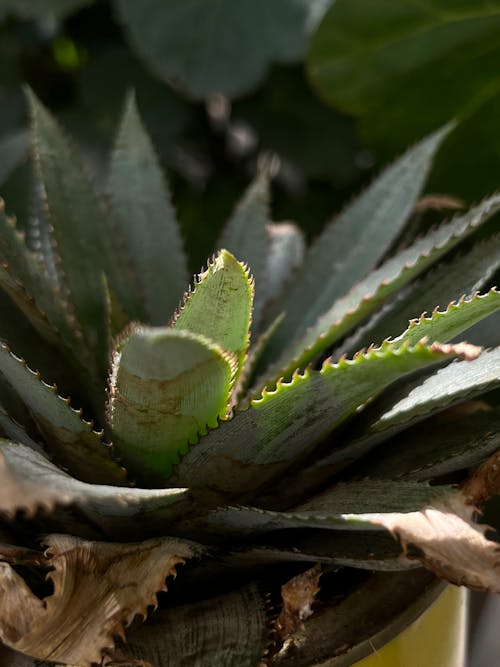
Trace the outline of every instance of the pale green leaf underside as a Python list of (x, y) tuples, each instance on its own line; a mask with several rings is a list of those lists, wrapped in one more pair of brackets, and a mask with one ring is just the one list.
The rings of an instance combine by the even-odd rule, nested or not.
[(325, 363), (321, 371), (308, 370), (302, 375), (295, 375), (291, 382), (279, 384), (275, 391), (263, 393), (262, 398), (252, 401), (247, 409), (239, 412), (229, 421), (210, 433), (182, 459), (173, 476), (175, 485), (199, 487), (207, 486), (238, 494), (255, 489), (273, 477), (280, 476), (287, 467), (311, 453), (317, 444), (370, 398), (377, 395), (389, 384), (406, 373), (447, 358), (454, 350), (444, 350), (437, 346), (427, 347), (423, 343), (411, 348), (404, 346), (397, 349), (388, 343), (380, 348), (355, 357), (352, 361), (342, 360), (337, 364)]
[[(466, 213), (443, 225), (396, 255), (357, 284), (344, 296), (336, 301), (298, 341), (291, 344), (282, 356), (265, 375), (274, 381), (282, 376), (286, 377), (296, 368), (302, 367), (348, 333), (368, 315), (372, 313), (392, 295), (437, 261), (447, 252), (474, 232), (500, 209), (500, 195), (494, 195)], [(418, 311), (412, 315), (421, 315)]]
[(165, 523), (181, 516), (189, 506), (189, 491), (185, 489), (152, 489), (130, 488), (84, 483), (69, 476), (39, 453), (21, 444), (0, 439), (0, 457), (2, 464), (0, 471), (0, 510), (12, 516), (20, 509), (33, 516), (38, 509), (51, 510), (58, 506), (75, 505), (110, 537), (132, 539), (151, 537), (155, 530), (161, 530)]
[(110, 380), (110, 399), (108, 409), (108, 420), (117, 450), (129, 469), (140, 479), (146, 479), (157, 484), (168, 477), (171, 467), (188, 448), (189, 444), (195, 444), (208, 428), (216, 428), (219, 419), (226, 418), (232, 380), (236, 371), (236, 358), (205, 337), (187, 331), (164, 328), (136, 327), (127, 333), (114, 352)]
[(131, 286), (134, 290), (139, 309), (143, 306), (149, 322), (154, 325), (165, 324), (181, 300), (187, 281), (187, 267), (175, 214), (165, 180), (151, 141), (141, 121), (135, 102), (134, 96), (130, 95), (127, 101), (112, 155), (108, 185), (108, 191), (121, 233), (127, 246), (134, 275), (134, 280)]
[(98, 483), (108, 483), (121, 485), (125, 483), (124, 470), (110, 457), (110, 447), (103, 444), (100, 434), (94, 431), (91, 424), (82, 420), (80, 412), (72, 408), (68, 400), (58, 395), (56, 387), (45, 384), (38, 374), (29, 369), (24, 361), (14, 356), (6, 345), (2, 344), (0, 348), (0, 371), (29, 409), (38, 427), (46, 439), (48, 451), (53, 454), (57, 462), (68, 468), (71, 473), (78, 478)]
[(283, 348), (290, 341), (300, 339), (311, 325), (338, 299), (377, 265), (403, 228), (427, 177), (434, 155), (450, 128), (446, 127), (427, 138), (411, 149), (377, 178), (371, 186), (339, 215), (322, 233), (307, 253), (303, 269), (296, 277), (283, 305), (286, 317), (276, 337), (273, 352)]
[(267, 230), (267, 226), (270, 222), (269, 212), (270, 200), (270, 190), (269, 177), (266, 172), (262, 172), (251, 184), (237, 205), (225, 227), (216, 247), (225, 248), (241, 261), (246, 263), (251, 269), (255, 284), (255, 295), (253, 313), (253, 322), (258, 322), (262, 307), (265, 301), (268, 277), (266, 271), (266, 264), (269, 252), (269, 242)]
[(184, 303), (176, 314), (172, 326), (175, 331), (184, 330), (204, 336), (236, 356), (241, 370), (248, 346), (253, 297), (253, 284), (245, 267), (226, 250), (220, 250), (209, 263), (208, 268), (198, 276), (193, 289), (187, 296)]

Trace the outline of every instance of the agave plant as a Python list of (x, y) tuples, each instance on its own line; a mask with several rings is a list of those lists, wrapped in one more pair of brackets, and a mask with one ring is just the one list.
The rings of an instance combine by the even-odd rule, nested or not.
[[(500, 293), (490, 286), (500, 263), (500, 232), (493, 216), (500, 208), (499, 194), (415, 239), (408, 229), (435, 152), (448, 131), (445, 127), (408, 151), (328, 225), (308, 251), (296, 225), (269, 222), (269, 179), (265, 172), (258, 174), (226, 225), (216, 251), (188, 290), (187, 262), (164, 178), (132, 97), (128, 98), (112, 155), (105, 195), (96, 194), (66, 136), (46, 109), (30, 94), (35, 184), (33, 221), (23, 226), (2, 211), (0, 218), (1, 351), (0, 464), (0, 630), (2, 666), (72, 664), (228, 666), (350, 664), (369, 652), (373, 637), (392, 635), (434, 599), (447, 581), (500, 593), (499, 545), (477, 520), (477, 510), (499, 490), (500, 350), (492, 315), (500, 306)], [(455, 340), (468, 329), (474, 343), (485, 341), (489, 349)]]

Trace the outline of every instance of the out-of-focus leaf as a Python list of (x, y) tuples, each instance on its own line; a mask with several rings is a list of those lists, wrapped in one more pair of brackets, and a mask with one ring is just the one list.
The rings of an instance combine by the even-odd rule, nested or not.
[(303, 263), (306, 249), (303, 233), (297, 226), (292, 223), (270, 224), (267, 229), (270, 243), (270, 250), (267, 265), (266, 286), (267, 298), (272, 300), (278, 297), (290, 281), (297, 270)]
[(304, 264), (287, 293), (282, 307), (286, 313), (285, 317), (268, 349), (275, 354), (291, 341), (300, 339), (311, 325), (357, 282), (366, 276), (385, 255), (404, 227), (427, 177), (434, 155), (450, 128), (445, 128), (427, 138), (408, 151), (405, 155), (383, 172), (370, 187), (329, 224), (307, 252)]
[(9, 646), (40, 659), (54, 660), (85, 667), (101, 662), (103, 650), (113, 648), (116, 636), (123, 636), (125, 627), (138, 615), (145, 617), (149, 606), (157, 604), (157, 592), (166, 590), (165, 579), (175, 575), (177, 566), (199, 552), (199, 547), (191, 542), (167, 538), (162, 538), (135, 544), (122, 544), (86, 541), (64, 535), (49, 535), (44, 540), (48, 548), (45, 557), (47, 567), (52, 568), (49, 575), (55, 591), (43, 600), (35, 596), (21, 576), (8, 563), (0, 563), (0, 589), (2, 593), (2, 604), (0, 612), (0, 639)]
[(237, 369), (236, 356), (225, 351), (209, 339), (189, 331), (158, 328), (133, 327), (118, 344), (113, 355), (110, 379), (110, 400), (108, 410), (108, 420), (117, 450), (133, 474), (152, 483), (164, 482), (179, 456), (187, 451), (189, 444), (195, 444), (208, 427), (215, 428), (219, 419), (225, 419), (229, 406), (231, 383)]
[(245, 588), (223, 595), (187, 605), (171, 607), (154, 615), (149, 622), (127, 633), (128, 642), (111, 663), (111, 667), (119, 667), (130, 656), (139, 659), (139, 665), (150, 664), (165, 667), (175, 667), (188, 664), (192, 667), (212, 667), (222, 665), (226, 667), (256, 667), (269, 640), (269, 613), (264, 595), (252, 584)]
[(183, 330), (209, 338), (223, 349), (236, 356), (238, 363), (238, 371), (241, 371), (249, 343), (249, 333), (252, 315), (253, 285), (247, 268), (226, 250), (221, 250), (209, 261), (207, 269), (198, 275), (193, 288), (186, 296), (183, 303), (173, 317), (172, 326), (175, 330)]
[(232, 119), (248, 123), (256, 132), (263, 147), (272, 151), (289, 161), (310, 177), (332, 181), (337, 188), (352, 185), (363, 173), (355, 161), (361, 149), (356, 136), (354, 120), (331, 109), (319, 100), (304, 80), (303, 68), (274, 68), (264, 84), (251, 96), (235, 102), (232, 109)]
[(124, 97), (132, 87), (135, 91), (139, 110), (148, 131), (152, 135), (154, 144), (163, 160), (171, 160), (173, 147), (185, 125), (189, 115), (188, 105), (167, 86), (155, 80), (125, 46), (112, 45), (108, 44), (106, 49), (99, 50), (95, 48), (88, 53), (88, 60), (82, 70), (78, 81), (81, 99), (81, 116), (75, 119), (82, 130), (90, 124), (95, 125), (96, 136), (91, 147), (93, 151), (102, 151), (104, 146), (111, 142), (122, 109)]
[(94, 0), (38, 0), (34, 3), (29, 0), (0, 0), (0, 19), (12, 14), (24, 19), (28, 18), (47, 19), (49, 16), (61, 19), (79, 9), (91, 4)]
[(308, 61), (310, 77), (322, 96), (337, 107), (360, 116), (363, 131), (387, 156), (402, 149), (411, 141), (456, 116), (467, 119), (447, 146), (443, 147), (440, 172), (433, 184), (439, 187), (438, 191), (455, 192), (475, 199), (496, 187), (499, 175), (498, 160), (500, 148), (494, 137), (500, 97), (496, 63), (499, 56), (500, 3), (496, 0), (438, 0), (432, 3), (394, 2), (384, 0), (376, 5), (369, 0), (337, 0), (324, 18), (311, 43)]
[(3, 137), (0, 141), (0, 183), (1, 185), (14, 169), (27, 155), (29, 143), (29, 136), (26, 130), (19, 130)]
[(434, 345), (430, 347), (420, 344), (412, 348), (406, 346), (396, 349), (385, 343), (381, 348), (357, 356), (352, 360), (341, 360), (337, 365), (326, 360), (321, 371), (307, 369), (303, 375), (296, 374), (290, 383), (280, 383), (274, 391), (264, 392), (260, 398), (252, 400), (249, 406), (236, 413), (232, 419), (211, 432), (183, 458), (175, 470), (171, 481), (176, 486), (208, 487), (239, 495), (255, 490), (272, 478), (279, 478), (286, 469), (312, 452), (315, 446), (370, 398), (382, 391), (388, 384), (414, 370), (455, 355), (454, 347)]
[(129, 96), (127, 101), (113, 153), (110, 169), (108, 190), (121, 232), (127, 245), (134, 276), (134, 280), (131, 286), (135, 291), (139, 309), (143, 307), (151, 324), (158, 325), (166, 323), (181, 299), (187, 282), (187, 268), (178, 226), (164, 177), (152, 144), (141, 122), (133, 96)]
[(156, 531), (164, 531), (166, 523), (182, 516), (190, 506), (190, 495), (188, 489), (159, 489), (121, 488), (99, 484), (84, 483), (71, 477), (53, 464), (43, 455), (24, 445), (0, 439), (0, 458), (2, 462), (0, 473), (0, 510), (8, 516), (14, 517), (20, 509), (28, 516), (34, 516), (38, 511), (53, 512), (55, 508), (75, 505), (110, 537), (120, 539), (137, 539), (150, 536)]
[(148, 0), (138, 3), (133, 0), (115, 0), (115, 7), (132, 45), (143, 58), (154, 73), (164, 80), (175, 81), (195, 97), (204, 97), (211, 93), (223, 93), (233, 96), (242, 94), (255, 86), (263, 77), (270, 63), (274, 61), (291, 62), (298, 61), (304, 53), (309, 32), (313, 29), (327, 7), (329, 0), (274, 0), (271, 4), (265, 0), (240, 0), (237, 4), (231, 0), (196, 0), (187, 4), (182, 0)]

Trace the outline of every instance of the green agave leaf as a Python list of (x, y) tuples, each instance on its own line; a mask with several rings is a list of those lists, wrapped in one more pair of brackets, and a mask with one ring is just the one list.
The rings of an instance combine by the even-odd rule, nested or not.
[(326, 360), (320, 372), (308, 369), (302, 375), (296, 374), (290, 383), (279, 383), (277, 389), (271, 392), (264, 391), (261, 398), (252, 400), (247, 408), (239, 412), (230, 420), (211, 432), (180, 461), (171, 480), (177, 486), (208, 487), (239, 495), (255, 490), (271, 479), (278, 477), (292, 464), (310, 454), (320, 442), (367, 401), (378, 394), (393, 381), (414, 370), (455, 355), (457, 351), (451, 346), (417, 344), (414, 348), (407, 345), (398, 348), (386, 342), (378, 349), (373, 349), (350, 360), (341, 359), (336, 365)]
[(181, 606), (176, 606), (158, 612), (144, 625), (127, 632), (127, 643), (116, 657), (118, 664), (127, 657), (166, 667), (175, 667), (188, 664), (193, 667), (211, 667), (215, 665), (227, 667), (255, 667), (259, 662), (265, 649), (270, 642), (269, 638), (271, 619), (266, 599), (254, 583), (246, 587), (220, 596)]
[[(408, 322), (418, 314), (432, 311), (439, 307), (445, 307), (460, 294), (468, 298), (491, 281), (496, 271), (500, 266), (500, 234), (495, 234), (481, 242), (473, 243), (470, 248), (463, 248), (458, 256), (442, 263), (414, 283), (408, 285), (392, 304), (388, 304), (386, 310), (375, 314), (364, 327), (345, 341), (337, 352), (344, 353), (357, 350), (374, 342), (381, 341), (406, 327)], [(470, 342), (480, 341), (481, 346), (485, 344), (482, 338)]]
[(437, 307), (429, 318), (424, 315), (417, 319), (411, 320), (407, 329), (399, 336), (392, 341), (397, 344), (409, 343), (414, 344), (425, 337), (430, 342), (439, 341), (445, 343), (451, 340), (476, 323), (499, 309), (500, 305), (500, 293), (494, 288), (484, 295), (476, 294), (469, 299), (464, 297), (457, 302), (450, 303), (445, 311), (440, 311)]
[[(298, 497), (304, 497), (341, 470), (367, 454), (377, 445), (415, 424), (421, 422), (453, 405), (477, 396), (498, 386), (500, 379), (500, 347), (493, 350), (483, 352), (479, 358), (471, 361), (457, 361), (431, 375), (424, 380), (420, 378), (403, 385), (386, 398), (382, 396), (366, 414), (361, 426), (363, 434), (359, 435), (359, 431), (343, 444), (301, 471), (299, 476), (289, 483)], [(467, 458), (462, 459), (457, 451), (458, 458), (454, 459), (450, 453), (449, 465), (456, 471), (456, 464), (462, 461), (466, 464)], [(474, 439), (471, 438), (469, 456), (476, 461), (480, 450), (474, 452)], [(403, 451), (405, 439), (401, 437), (393, 442)], [(420, 439), (427, 441), (424, 422), (420, 428)], [(426, 456), (427, 448), (419, 441), (418, 449), (422, 448), (422, 457)], [(435, 454), (438, 466), (441, 459), (440, 449), (436, 447)], [(442, 437), (442, 425), (435, 432)], [(484, 445), (485, 451), (489, 448), (487, 436)], [(479, 447), (481, 442), (480, 432), (478, 433)], [(287, 498), (290, 494), (284, 489), (284, 494)], [(384, 444), (379, 452), (382, 457)], [(363, 462), (359, 470), (365, 469)], [(449, 447), (453, 447), (452, 438)], [(389, 452), (393, 449), (389, 443)], [(411, 452), (407, 454), (411, 461)], [(403, 452), (400, 458), (406, 458)]]
[(254, 323), (258, 323), (266, 294), (268, 277), (266, 271), (269, 252), (269, 243), (267, 226), (270, 222), (270, 188), (269, 175), (266, 171), (262, 171), (251, 184), (241, 200), (237, 205), (225, 227), (217, 243), (216, 248), (226, 248), (236, 257), (251, 267), (253, 277), (255, 281), (255, 295), (253, 313)]
[(38, 309), (35, 303), (22, 284), (12, 276), (7, 265), (3, 264), (0, 267), (0, 287), (3, 291), (17, 307), (38, 333), (48, 342), (53, 343), (57, 341), (57, 333), (48, 320), (45, 314)]
[(141, 121), (133, 94), (129, 93), (111, 159), (108, 188), (110, 198), (120, 229), (128, 248), (135, 280), (131, 283), (138, 312), (145, 311), (148, 320), (154, 325), (164, 324), (178, 305), (188, 281), (186, 262), (179, 230), (163, 174), (150, 139)]
[(0, 346), (0, 371), (30, 410), (39, 429), (45, 438), (48, 451), (52, 452), (58, 462), (69, 469), (76, 477), (97, 483), (110, 483), (120, 485), (126, 484), (124, 470), (110, 457), (110, 447), (103, 444), (102, 435), (95, 432), (92, 424), (82, 419), (81, 412), (72, 408), (68, 399), (59, 396), (56, 385), (47, 385), (41, 380), (40, 375), (29, 368), (24, 360), (15, 356), (3, 342)]
[(500, 347), (484, 352), (481, 356), (470, 362), (457, 362), (439, 370), (422, 382), (411, 384), (401, 391), (401, 395), (397, 401), (392, 398), (390, 407), (381, 408), (382, 414), (369, 429), (366, 437), (379, 439), (382, 433), (384, 438), (393, 433), (460, 401), (477, 396), (499, 385), (500, 381)]
[(157, 0), (148, 0), (138, 3), (133, 0), (114, 0), (116, 10), (132, 46), (145, 61), (151, 71), (164, 81), (174, 81), (196, 98), (202, 98), (212, 93), (223, 93), (231, 96), (240, 95), (253, 88), (263, 77), (270, 63), (274, 61), (294, 62), (300, 60), (305, 50), (308, 35), (320, 19), (327, 5), (327, 0), (274, 0), (273, 4), (262, 0), (241, 0), (237, 3), (227, 0), (196, 0), (187, 4), (181, 0), (171, 0), (167, 3)]
[(168, 478), (172, 465), (178, 461), (179, 456), (187, 451), (189, 444), (195, 444), (208, 427), (216, 428), (219, 419), (225, 419), (228, 411), (231, 385), (237, 368), (236, 357), (203, 336), (188, 331), (134, 326), (118, 343), (114, 352), (110, 377), (110, 398), (108, 408), (108, 419), (117, 451), (136, 476), (156, 483), (163, 482)]
[[(376, 449), (372, 454), (356, 465), (356, 475), (370, 474), (370, 477), (395, 479), (400, 478), (419, 481), (428, 480), (460, 470), (476, 466), (500, 448), (500, 408), (490, 408), (483, 403), (473, 401), (443, 412), (406, 430), (402, 436), (397, 436)], [(447, 437), (442, 437), (444, 429)]]
[(239, 535), (251, 536), (258, 540), (260, 535), (282, 530), (304, 528), (321, 528), (327, 530), (377, 530), (370, 524), (353, 523), (349, 520), (353, 515), (367, 513), (374, 514), (382, 512), (411, 512), (420, 509), (442, 495), (451, 493), (451, 486), (433, 486), (420, 482), (411, 482), (383, 480), (366, 480), (361, 482), (340, 483), (324, 492), (309, 502), (285, 512), (277, 512), (249, 507), (222, 507), (209, 513), (202, 522), (212, 533), (234, 538)]
[(466, 213), (441, 226), (390, 259), (357, 284), (344, 296), (335, 302), (296, 343), (292, 343), (278, 361), (266, 373), (272, 384), (280, 376), (288, 377), (294, 369), (303, 367), (346, 334), (383, 304), (390, 297), (475, 231), (500, 209), (500, 195), (494, 195)]
[(308, 502), (285, 512), (279, 512), (248, 507), (223, 507), (209, 512), (202, 522), (210, 531), (230, 537), (243, 535), (257, 538), (261, 534), (287, 529), (314, 528), (348, 530), (360, 528), (366, 530), (372, 528), (371, 524), (362, 526), (345, 520), (345, 515), (386, 512), (409, 512), (421, 509), (439, 496), (450, 492), (451, 487), (433, 486), (424, 483), (386, 480), (366, 480), (361, 482), (339, 483)]
[[(2, 260), (2, 276), (0, 280), (5, 290), (43, 337), (52, 342), (56, 342), (60, 347), (60, 335), (70, 348), (79, 347), (79, 341), (72, 328), (73, 323), (70, 318), (70, 313), (65, 310), (66, 306), (64, 299), (58, 290), (54, 287), (39, 258), (26, 245), (24, 233), (17, 229), (16, 220), (5, 215), (3, 204), (0, 199), (0, 256)], [(8, 279), (7, 273), (11, 275), (15, 285)]]
[(192, 290), (186, 297), (185, 301), (174, 316), (171, 326), (176, 330), (184, 330), (209, 338), (222, 348), (237, 356), (238, 370), (241, 371), (249, 342), (249, 332), (251, 320), (253, 296), (253, 282), (245, 266), (239, 262), (226, 250), (220, 250), (209, 264), (207, 270), (199, 275)]
[(106, 338), (106, 313), (105, 298), (101, 277), (103, 271), (108, 277), (111, 285), (133, 318), (133, 304), (130, 304), (126, 264), (110, 220), (87, 179), (83, 169), (57, 123), (29, 89), (27, 93), (30, 103), (36, 168), (45, 192), (48, 217), (57, 249), (61, 271), (65, 278), (64, 282), (88, 346), (97, 357), (98, 362), (105, 368), (107, 361)]
[(12, 518), (20, 510), (32, 517), (40, 509), (52, 513), (56, 507), (75, 505), (101, 529), (105, 531), (107, 537), (126, 539), (143, 539), (162, 529), (166, 524), (186, 513), (191, 504), (191, 495), (187, 489), (153, 489), (121, 488), (99, 484), (88, 484), (72, 478), (49, 461), (40, 453), (22, 444), (0, 439), (0, 458), (2, 462), (0, 474), (0, 510)]
[(412, 210), (427, 177), (434, 154), (451, 128), (447, 127), (430, 136), (411, 149), (377, 178), (371, 186), (328, 225), (308, 251), (303, 268), (297, 275), (282, 305), (287, 314), (271, 346), (274, 355), (292, 340), (300, 339), (306, 331), (338, 298), (342, 296), (380, 262), (402, 230)]
[(364, 428), (364, 433), (318, 461), (304, 472), (304, 477), (310, 481), (330, 476), (332, 470), (337, 471), (365, 455), (377, 445), (416, 423), (444, 410), (450, 406), (477, 396), (494, 388), (500, 383), (500, 347), (493, 350), (483, 352), (479, 358), (466, 362), (458, 361), (432, 374), (424, 380), (419, 379), (404, 385), (389, 398), (385, 399), (381, 398), (379, 404), (374, 407), (375, 416), (371, 415), (371, 424)]

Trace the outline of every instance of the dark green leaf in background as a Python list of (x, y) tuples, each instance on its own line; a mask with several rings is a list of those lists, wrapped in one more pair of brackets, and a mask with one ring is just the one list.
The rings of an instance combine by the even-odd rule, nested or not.
[(218, 0), (144, 0), (115, 0), (116, 10), (132, 45), (143, 58), (151, 70), (161, 79), (174, 82), (196, 98), (202, 98), (214, 92), (221, 92), (232, 96), (239, 95), (253, 88), (263, 77), (270, 62), (294, 62), (300, 60), (305, 51), (308, 35), (322, 15), (330, 0)]
[[(433, 185), (472, 197), (481, 195), (496, 186), (500, 177), (499, 161), (500, 145), (497, 139), (498, 99), (500, 92), (500, 2), (496, 0), (428, 0), (423, 2), (382, 0), (376, 3), (369, 0), (337, 0), (327, 14), (312, 41), (308, 63), (311, 80), (322, 97), (340, 109), (359, 116), (363, 133), (385, 158), (401, 150), (412, 141), (454, 117), (465, 121), (457, 148), (458, 137), (451, 137), (442, 154), (442, 162)], [(494, 169), (488, 175), (488, 166)]]
[(51, 17), (62, 18), (76, 10), (86, 6), (92, 4), (93, 0), (0, 0), (0, 18), (9, 15), (15, 15), (21, 18), (33, 18), (46, 19)]

